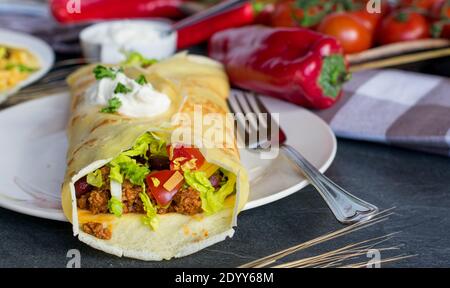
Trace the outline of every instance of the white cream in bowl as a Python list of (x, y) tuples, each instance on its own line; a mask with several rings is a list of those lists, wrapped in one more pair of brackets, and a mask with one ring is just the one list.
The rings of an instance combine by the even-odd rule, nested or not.
[(116, 64), (126, 60), (126, 52), (138, 52), (147, 58), (162, 59), (173, 55), (176, 49), (176, 32), (171, 31), (171, 25), (166, 22), (154, 20), (120, 20), (99, 23), (90, 26), (81, 31), (80, 36), (80, 40), (84, 56), (91, 62), (100, 62), (110, 64)]

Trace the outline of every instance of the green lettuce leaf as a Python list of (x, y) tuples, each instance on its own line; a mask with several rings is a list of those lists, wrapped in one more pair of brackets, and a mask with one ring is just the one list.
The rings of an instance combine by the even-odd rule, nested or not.
[(87, 176), (87, 183), (95, 187), (99, 188), (103, 186), (103, 181), (102, 174), (100, 169), (98, 169), (93, 172), (89, 173)]
[(122, 153), (124, 155), (132, 157), (139, 156), (148, 159), (148, 152), (150, 149), (150, 154), (154, 155), (163, 156), (167, 156), (166, 145), (165, 141), (156, 137), (151, 133), (145, 133), (137, 139), (133, 147), (129, 150)]
[(109, 164), (110, 168), (110, 176), (109, 174), (110, 179), (114, 180), (120, 183), (124, 183), (123, 182), (124, 177), (129, 180), (132, 184), (136, 185), (143, 186), (145, 178), (150, 172), (149, 168), (143, 165), (136, 162), (136, 160), (122, 153), (117, 157), (112, 160)]
[(144, 192), (143, 192), (139, 194), (140, 198), (143, 203), (144, 207), (145, 212), (146, 210), (146, 216), (144, 216), (142, 220), (144, 225), (149, 226), (152, 230), (157, 230), (159, 226), (159, 221), (157, 215), (157, 210), (155, 206), (153, 206), (148, 195)]
[(225, 199), (235, 191), (236, 177), (234, 174), (225, 170), (221, 170), (225, 177), (229, 180), (223, 185), (221, 187), (215, 194), (216, 198), (222, 203), (226, 200)]
[(217, 192), (211, 184), (205, 173), (201, 171), (190, 171), (186, 170), (184, 173), (185, 180), (187, 184), (196, 190), (200, 192), (200, 197), (202, 201), (202, 209), (206, 215), (210, 215), (215, 213), (223, 209), (224, 204), (226, 197), (233, 193), (234, 191), (236, 180), (236, 176), (228, 171), (222, 171), (228, 180), (224, 184)]
[(111, 213), (118, 217), (120, 217), (123, 213), (123, 209), (122, 202), (118, 199), (115, 197), (111, 197), (111, 198), (108, 202), (108, 209), (110, 212)]
[(191, 171), (187, 170), (185, 171), (184, 172), (184, 177), (187, 184), (196, 190), (200, 192), (209, 193), (207, 192), (213, 191), (214, 193), (214, 188), (207, 177), (205, 172), (201, 171)]

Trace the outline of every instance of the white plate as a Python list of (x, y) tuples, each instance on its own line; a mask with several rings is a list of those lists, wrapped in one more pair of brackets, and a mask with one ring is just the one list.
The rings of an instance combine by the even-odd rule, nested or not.
[(0, 93), (0, 103), (7, 99), (8, 96), (16, 92), (20, 89), (36, 81), (46, 74), (47, 74), (53, 65), (54, 61), (54, 55), (53, 51), (49, 45), (43, 41), (33, 36), (26, 34), (10, 30), (0, 29), (0, 45), (4, 45), (18, 48), (22, 48), (27, 50), (37, 57), (40, 64), (40, 69), (32, 74), (26, 79), (17, 84), (15, 87), (6, 91)]
[[(0, 135), (3, 135), (0, 144), (0, 206), (21, 213), (43, 218), (66, 221), (60, 206), (60, 190), (66, 167), (65, 159), (67, 144), (65, 133), (65, 128), (68, 116), (69, 96), (66, 92), (56, 95), (28, 102), (5, 110), (0, 113)], [(280, 113), (280, 122), (287, 135), (288, 143), (297, 149), (318, 168), (323, 172), (328, 168), (334, 158), (336, 150), (336, 139), (329, 127), (319, 118), (305, 109), (277, 100), (269, 98), (262, 98), (263, 102), (269, 107), (271, 111)], [(286, 158), (280, 155), (275, 160), (262, 160), (256, 155), (251, 152), (243, 150), (241, 154), (243, 163), (249, 171), (251, 183), (250, 198), (245, 209), (251, 209), (281, 199), (305, 187), (308, 183)]]

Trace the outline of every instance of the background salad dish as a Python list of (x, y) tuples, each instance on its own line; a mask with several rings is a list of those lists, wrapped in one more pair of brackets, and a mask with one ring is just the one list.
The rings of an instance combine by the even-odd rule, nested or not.
[(33, 73), (37, 71), (40, 67), (39, 61), (35, 55), (29, 51), (25, 49), (12, 47), (5, 45), (0, 44), (0, 93), (13, 88), (22, 81), (26, 79)]

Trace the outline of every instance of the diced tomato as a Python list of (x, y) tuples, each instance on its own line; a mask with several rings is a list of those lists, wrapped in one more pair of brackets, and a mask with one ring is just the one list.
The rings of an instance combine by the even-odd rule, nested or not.
[(170, 170), (182, 170), (183, 165), (191, 168), (189, 169), (195, 170), (201, 167), (205, 161), (205, 159), (198, 148), (194, 148), (177, 145), (173, 146), (171, 144), (168, 148), (168, 153), (170, 161)]
[(182, 187), (184, 180), (181, 181), (177, 184), (169, 191), (165, 189), (164, 184), (176, 173), (181, 173), (183, 172), (168, 170), (161, 170), (163, 171), (158, 171), (150, 173), (146, 178), (148, 190), (155, 199), (157, 203), (161, 206), (165, 206), (169, 204), (173, 197), (178, 191)]

